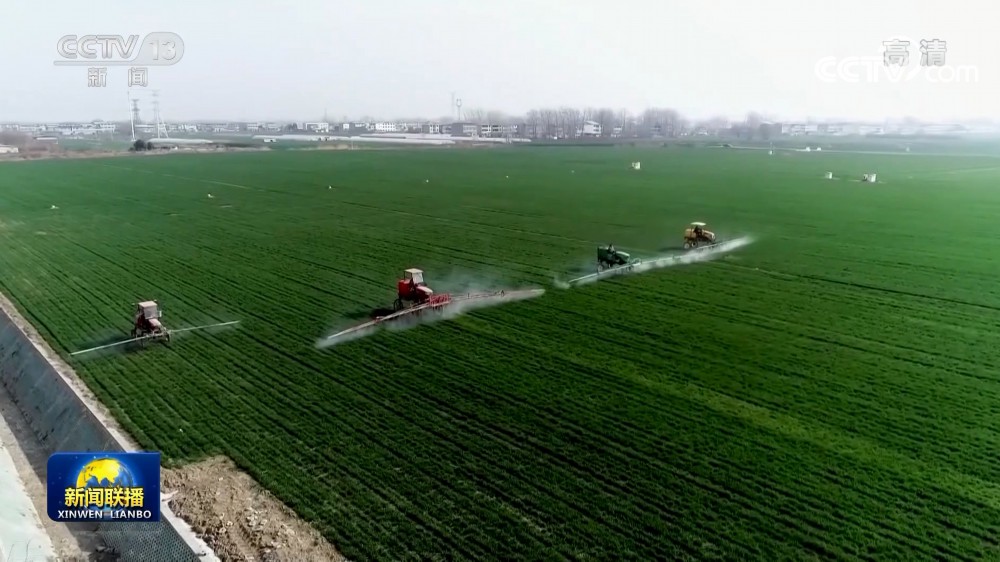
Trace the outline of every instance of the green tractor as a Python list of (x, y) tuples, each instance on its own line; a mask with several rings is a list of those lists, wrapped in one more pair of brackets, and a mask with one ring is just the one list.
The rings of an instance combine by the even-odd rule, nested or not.
[(605, 248), (603, 247), (598, 247), (597, 252), (597, 269), (599, 272), (603, 270), (608, 269), (626, 266), (632, 267), (635, 263), (628, 253), (616, 250), (612, 244)]

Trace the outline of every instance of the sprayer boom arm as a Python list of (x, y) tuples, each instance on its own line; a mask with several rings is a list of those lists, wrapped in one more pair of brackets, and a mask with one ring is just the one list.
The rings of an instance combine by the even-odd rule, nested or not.
[(499, 290), (494, 292), (470, 293), (459, 295), (449, 295), (449, 299), (438, 302), (429, 302), (399, 311), (385, 316), (381, 316), (367, 322), (349, 328), (326, 337), (322, 341), (329, 342), (348, 335), (389, 322), (393, 321), (428, 310), (440, 310), (452, 305), (460, 303), (499, 297), (515, 299), (537, 294), (541, 294), (544, 290), (531, 290), (511, 291)]
[[(74, 356), (100, 350), (114, 347), (137, 341), (156, 338), (163, 334), (147, 334), (142, 336), (131, 338), (117, 342), (73, 352), (69, 355)], [(200, 326), (191, 327), (174, 330), (164, 330), (165, 333), (173, 334), (183, 332), (232, 325), (241, 322), (240, 321), (232, 321)]]

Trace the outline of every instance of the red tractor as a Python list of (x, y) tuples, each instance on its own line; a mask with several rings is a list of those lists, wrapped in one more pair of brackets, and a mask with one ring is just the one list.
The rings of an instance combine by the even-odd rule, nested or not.
[(134, 324), (131, 333), (131, 338), (161, 338), (169, 342), (170, 338), (170, 334), (166, 327), (162, 325), (160, 318), (162, 314), (156, 301), (145, 301), (136, 304), (136, 309), (134, 315)]
[(435, 305), (445, 304), (450, 301), (450, 294), (435, 294), (433, 290), (424, 283), (422, 270), (412, 268), (404, 271), (403, 278), (397, 282), (398, 295), (393, 305), (395, 311), (426, 304)]

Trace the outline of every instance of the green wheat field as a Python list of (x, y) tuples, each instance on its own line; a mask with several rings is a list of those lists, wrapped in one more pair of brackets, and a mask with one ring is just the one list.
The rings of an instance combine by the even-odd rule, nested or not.
[[(1000, 557), (1000, 151), (994, 143), (866, 154), (697, 148), (561, 147), (461, 150), (299, 151), (0, 163), (0, 286), (141, 444), (175, 465), (218, 454), (229, 456), (354, 560), (971, 560)], [(470, 280), (485, 287), (547, 287), (542, 297), (317, 350), (317, 340), (393, 302), (396, 278), (416, 266), (437, 292)], [(597, 246), (609, 243), (642, 259), (680, 251), (683, 229), (700, 220), (725, 240), (749, 235), (754, 243), (711, 261), (667, 268), (562, 291), (553, 282), (593, 271)], [(70, 352), (127, 337), (134, 302), (158, 299), (170, 329), (240, 319), (236, 329), (179, 334), (170, 343), (70, 357)], [(865, 172), (878, 172), (876, 185), (858, 181)]]

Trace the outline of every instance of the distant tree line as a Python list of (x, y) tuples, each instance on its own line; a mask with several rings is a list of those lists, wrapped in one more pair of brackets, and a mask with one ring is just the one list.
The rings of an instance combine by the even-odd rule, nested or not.
[[(749, 112), (742, 122), (734, 123), (724, 117), (696, 120), (685, 118), (677, 110), (669, 108), (650, 108), (636, 114), (626, 110), (607, 108), (578, 108), (564, 107), (531, 109), (523, 115), (509, 115), (502, 112), (475, 108), (463, 110), (462, 121), (485, 125), (522, 125), (525, 130), (519, 132), (519, 136), (550, 137), (575, 137), (584, 130), (584, 123), (590, 121), (600, 125), (600, 137), (609, 138), (616, 135), (629, 138), (674, 137), (687, 133), (702, 131), (711, 134), (722, 134), (744, 139), (767, 139), (781, 130), (779, 125), (774, 124), (758, 112)], [(439, 123), (449, 123), (456, 120), (454, 116), (439, 118)]]
[[(673, 108), (649, 108), (636, 114), (627, 110), (607, 108), (577, 108), (565, 106), (532, 109), (521, 115), (513, 115), (498, 111), (477, 108), (463, 109), (460, 121), (486, 125), (518, 125), (517, 136), (537, 138), (557, 137), (564, 138), (576, 137), (585, 129), (584, 125), (588, 120), (600, 126), (600, 137), (605, 138), (616, 136), (627, 138), (670, 138), (688, 134), (701, 133), (726, 136), (748, 140), (765, 140), (780, 133), (780, 126), (760, 113), (751, 111), (740, 121), (735, 122), (724, 117), (718, 117), (696, 120), (685, 117)], [(341, 123), (370, 123), (389, 120), (365, 116), (355, 120), (344, 116)], [(419, 124), (426, 123), (429, 119), (427, 118), (396, 119), (391, 121)], [(455, 115), (439, 117), (435, 122), (442, 124), (452, 123), (458, 120)], [(299, 125), (291, 122), (283, 127), (285, 132), (299, 132)], [(146, 150), (145, 146), (134, 145), (133, 150)], [(129, 129), (127, 123), (118, 129)]]

